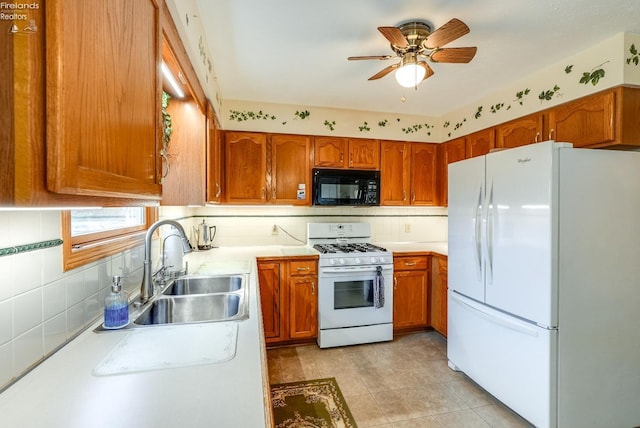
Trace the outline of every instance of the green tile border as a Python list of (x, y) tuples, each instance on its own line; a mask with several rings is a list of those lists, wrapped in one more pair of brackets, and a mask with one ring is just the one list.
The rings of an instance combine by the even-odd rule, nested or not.
[(59, 239), (52, 240), (39, 242), (27, 244), (19, 245), (11, 247), (4, 248), (0, 248), (0, 257), (12, 255), (32, 251), (54, 247), (62, 245), (63, 241)]

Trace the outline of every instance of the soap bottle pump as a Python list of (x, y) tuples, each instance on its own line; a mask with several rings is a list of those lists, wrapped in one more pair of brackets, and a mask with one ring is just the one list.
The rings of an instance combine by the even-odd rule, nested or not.
[(121, 328), (127, 325), (129, 321), (128, 300), (128, 293), (122, 290), (121, 283), (121, 277), (118, 275), (114, 275), (111, 287), (111, 292), (105, 297), (104, 320), (104, 329), (116, 329)]

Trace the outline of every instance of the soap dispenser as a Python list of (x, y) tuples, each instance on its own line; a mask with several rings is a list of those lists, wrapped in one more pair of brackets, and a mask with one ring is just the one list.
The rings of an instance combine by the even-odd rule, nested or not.
[(115, 275), (111, 286), (111, 290), (105, 299), (104, 318), (104, 329), (116, 329), (121, 328), (127, 325), (129, 321), (128, 300), (128, 293), (122, 290), (121, 283), (121, 276)]

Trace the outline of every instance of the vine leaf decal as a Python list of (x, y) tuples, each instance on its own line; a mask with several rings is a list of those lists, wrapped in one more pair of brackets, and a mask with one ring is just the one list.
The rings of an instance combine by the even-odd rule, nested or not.
[(630, 51), (631, 55), (630, 57), (626, 59), (627, 64), (631, 64), (633, 62), (634, 65), (638, 66), (640, 61), (639, 57), (639, 53), (637, 49), (634, 44), (631, 44), (629, 51)]
[(480, 118), (482, 114), (483, 106), (478, 106), (476, 113), (475, 112), (474, 117), (475, 119), (479, 119)]
[(574, 65), (569, 65), (567, 66), (566, 66), (564, 71), (565, 71), (566, 74), (568, 74), (572, 72), (573, 66)]
[(335, 129), (336, 122), (334, 121), (330, 121), (326, 120), (325, 119), (324, 124), (330, 131), (334, 131)]
[(521, 105), (523, 105), (524, 99), (524, 97), (530, 93), (530, 89), (528, 88), (524, 89), (526, 90), (518, 91), (516, 94), (516, 101)]
[(369, 127), (367, 122), (365, 121), (364, 120), (363, 125), (359, 126), (358, 128), (360, 132), (366, 132), (370, 131), (370, 127)]
[(554, 95), (558, 94), (559, 89), (560, 89), (558, 85), (553, 85), (555, 86), (551, 89), (541, 92), (538, 97), (541, 101), (548, 101), (552, 99)]
[(595, 67), (589, 72), (583, 72), (582, 76), (578, 82), (587, 85), (590, 81), (594, 87), (598, 83), (600, 79), (605, 77), (605, 71), (601, 67), (610, 61), (606, 61), (606, 62), (599, 65)]
[(296, 111), (295, 114), (297, 117), (304, 120), (310, 116), (310, 112), (307, 110), (303, 110), (305, 111)]
[(269, 119), (273, 120), (277, 119), (275, 115), (270, 115), (260, 110), (257, 113), (252, 111), (246, 111), (230, 110), (230, 115), (229, 119), (239, 122), (250, 120), (258, 120), (260, 119), (265, 120)]

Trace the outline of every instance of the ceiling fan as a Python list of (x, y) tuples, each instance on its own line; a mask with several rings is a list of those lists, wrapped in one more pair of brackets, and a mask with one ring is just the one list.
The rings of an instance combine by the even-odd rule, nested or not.
[(388, 66), (372, 76), (367, 80), (377, 80), (396, 70), (396, 78), (399, 84), (405, 87), (416, 87), (423, 80), (433, 75), (433, 71), (426, 61), (419, 59), (424, 57), (435, 63), (469, 63), (476, 54), (477, 47), (442, 48), (443, 46), (457, 39), (470, 32), (469, 27), (463, 22), (455, 18), (432, 32), (430, 26), (424, 21), (412, 21), (404, 23), (396, 27), (379, 27), (377, 28), (390, 43), (395, 55), (351, 56), (347, 60), (388, 60), (396, 57), (400, 58), (400, 62)]

